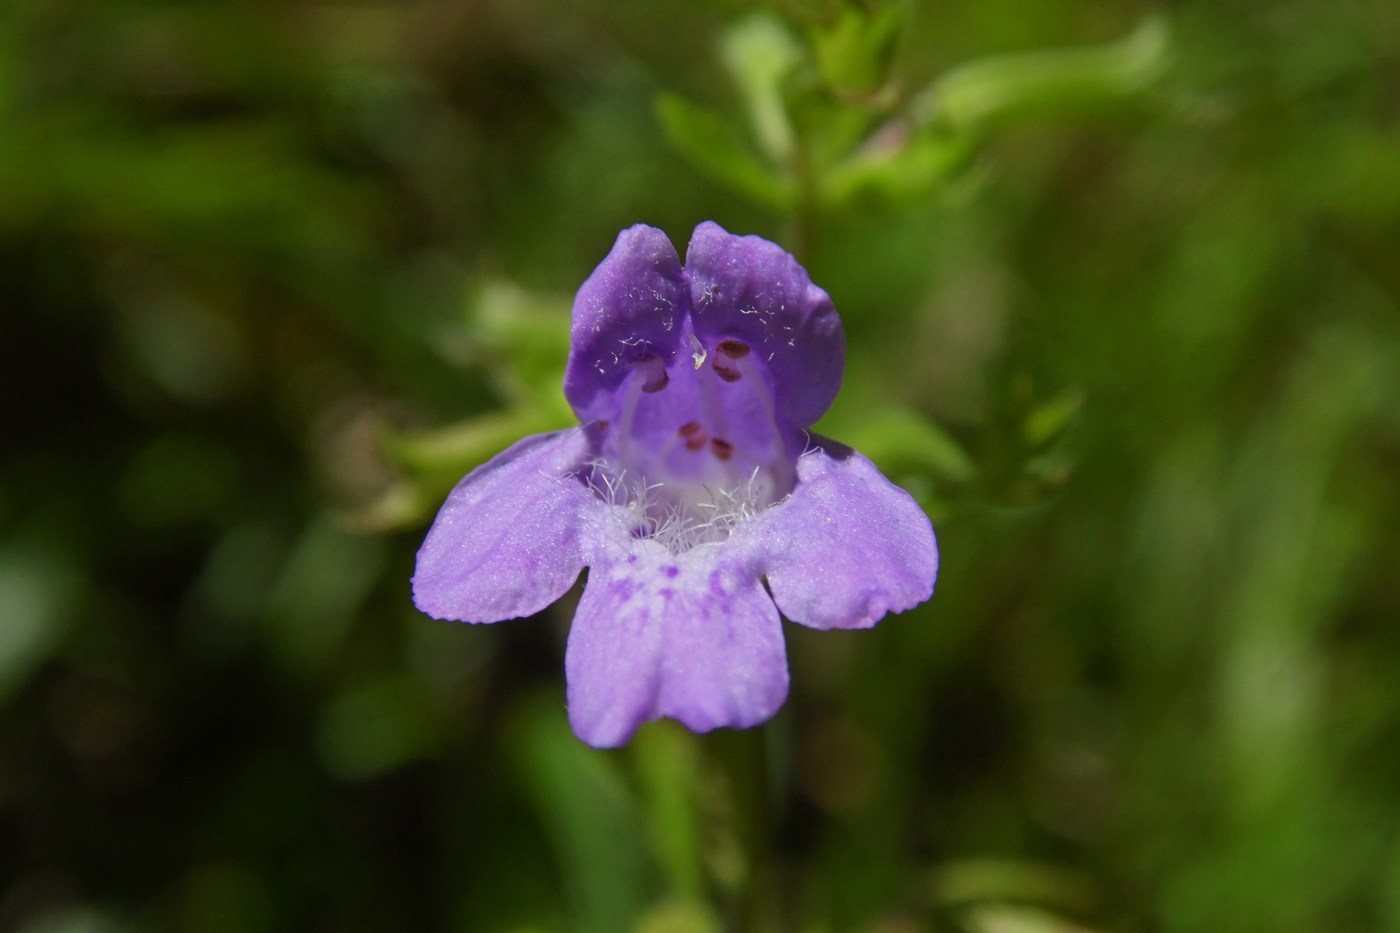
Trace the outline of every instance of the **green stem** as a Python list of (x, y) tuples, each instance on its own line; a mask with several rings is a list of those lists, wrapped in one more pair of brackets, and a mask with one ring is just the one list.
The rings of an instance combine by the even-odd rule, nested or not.
[(745, 869), (735, 908), (735, 929), (742, 931), (769, 931), (781, 928), (777, 899), (773, 897), (777, 882), (773, 856), (771, 798), (768, 755), (764, 731), (760, 728), (738, 731), (726, 731), (714, 735), (715, 749), (731, 791), (735, 832), (745, 857)]

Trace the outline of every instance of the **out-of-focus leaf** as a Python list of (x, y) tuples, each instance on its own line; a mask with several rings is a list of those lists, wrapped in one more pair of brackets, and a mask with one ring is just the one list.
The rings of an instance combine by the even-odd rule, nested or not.
[(340, 516), (342, 523), (350, 530), (363, 534), (375, 534), (395, 531), (426, 523), (429, 518), (443, 504), (436, 485), (431, 490), (417, 482), (402, 480), (394, 483), (366, 502), (358, 504)]
[(18, 688), (33, 669), (60, 646), (68, 626), (78, 585), (73, 573), (56, 555), (8, 546), (0, 555), (0, 700), (4, 700)]
[(517, 710), (509, 728), (511, 758), (553, 844), (567, 891), (568, 928), (585, 933), (632, 929), (646, 902), (648, 867), (634, 803), (609, 754), (597, 751), (579, 742), (569, 729), (557, 695), (540, 695)]
[[(296, 129), (271, 121), (221, 124), (215, 127), (168, 129), (154, 135), (104, 114), (75, 109), (54, 111), (26, 128), (20, 159), (0, 167), (0, 226), (33, 220), (25, 211), (48, 211), (90, 234), (170, 243), (280, 250), (295, 254), (346, 257), (362, 255), (369, 247), (365, 238), (380, 207), (377, 193), (308, 162), (297, 151), (303, 144)], [(18, 206), (9, 203), (14, 193)]]
[(155, 528), (206, 519), (217, 509), (228, 503), (235, 487), (235, 463), (229, 453), (199, 435), (168, 433), (154, 439), (131, 459), (115, 488), (116, 498), (132, 521), (139, 526)]
[(173, 291), (163, 293), (142, 290), (126, 295), (119, 320), (119, 335), (138, 372), (170, 396), (194, 404), (214, 404), (230, 397), (247, 384), (252, 362), (234, 321), (192, 296)]
[(191, 869), (180, 882), (179, 928), (217, 933), (264, 933), (275, 929), (275, 906), (272, 902), (270, 885), (266, 876), (247, 866), (231, 862), (216, 862), (200, 865)]
[(375, 581), (386, 556), (386, 541), (348, 533), (324, 515), (313, 521), (296, 544), (271, 595), (265, 618), (268, 640), (284, 662), (301, 673), (319, 674), (334, 658), (362, 601)]
[(704, 877), (700, 857), (702, 846), (697, 799), (698, 750), (694, 738), (673, 722), (665, 722), (641, 731), (634, 741), (638, 777), (649, 818), (648, 824), (660, 862), (677, 897), (686, 902), (699, 903), (704, 897)]
[(359, 686), (333, 698), (322, 712), (317, 732), (316, 744), (321, 763), (336, 777), (349, 781), (372, 778), (427, 754), (435, 746), (437, 731), (432, 716), (434, 708), (418, 680), (409, 674)]
[(67, 905), (38, 912), (34, 915), (26, 918), (18, 929), (18, 933), (137, 933), (138, 928), (126, 922), (109, 911), (90, 906)]
[(387, 456), (407, 469), (426, 474), (463, 474), (497, 454), (516, 441), (533, 434), (559, 429), (574, 421), (573, 416), (565, 411), (520, 408), (485, 415), (432, 431), (391, 436), (385, 439), (384, 445)]
[(530, 292), (508, 281), (488, 280), (473, 290), (468, 299), (469, 336), (475, 340), (471, 348), (472, 362), (481, 365), (506, 396), (519, 403), (540, 405), (566, 411), (561, 390), (563, 365), (568, 356), (570, 341), (570, 307), (567, 299)]
[(669, 139), (678, 151), (716, 179), (762, 206), (784, 212), (791, 209), (795, 201), (795, 190), (792, 182), (776, 173), (750, 150), (737, 132), (717, 114), (673, 94), (661, 94), (657, 102), (658, 116)]
[(1026, 118), (1099, 106), (1143, 92), (1163, 71), (1168, 61), (1169, 35), (1165, 19), (1158, 15), (1147, 18), (1133, 34), (1116, 43), (1095, 47), (1015, 53), (974, 61), (950, 71), (919, 96), (911, 108), (917, 122), (932, 122), (960, 129), (980, 129), (1014, 117)]
[(970, 909), (963, 915), (962, 922), (968, 933), (1094, 933), (1094, 929), (1063, 918), (1037, 908), (1006, 904), (987, 904)]
[(721, 56), (744, 99), (756, 138), (761, 148), (773, 164), (783, 166), (791, 165), (796, 145), (793, 129), (783, 101), (783, 84), (802, 59), (802, 49), (779, 20), (769, 15), (757, 14), (735, 23), (726, 33), (721, 44)]
[(964, 483), (973, 479), (977, 470), (971, 458), (957, 441), (932, 422), (915, 412), (902, 408), (890, 408), (875, 413), (842, 433), (842, 439), (886, 468), (898, 467), (926, 471), (951, 482)]
[(1038, 905), (1074, 912), (1086, 912), (1097, 906), (1098, 894), (1090, 880), (1082, 874), (1054, 865), (1008, 859), (959, 859), (938, 867), (929, 878), (929, 889), (933, 902), (940, 905), (995, 904), (1009, 902)]
[(1026, 418), (1023, 425), (1023, 438), (1027, 446), (1033, 449), (1042, 447), (1054, 441), (1070, 426), (1082, 407), (1083, 399), (1081, 393), (1070, 391), (1061, 394), (1035, 408)]
[(975, 148), (975, 140), (971, 134), (955, 134), (925, 128), (912, 131), (904, 124), (891, 124), (845, 160), (826, 172), (821, 179), (821, 194), (824, 205), (832, 209), (845, 208), (862, 196), (869, 194), (892, 204), (907, 204), (930, 192), (969, 164)]
[(719, 933), (723, 928), (712, 910), (701, 904), (689, 902), (681, 903), (668, 901), (651, 908), (640, 918), (635, 929), (636, 933)]
[[(19, 39), (18, 30), (11, 28), (0, 30), (0, 157), (9, 156), (11, 150), (8, 141), (13, 139), (15, 128), (13, 124), (15, 118), (14, 109), (17, 83), (16, 66), (19, 58), (18, 53)], [(0, 158), (0, 164), (9, 160)]]
[(834, 89), (845, 94), (867, 94), (877, 89), (887, 80), (889, 65), (899, 28), (904, 19), (905, 7), (901, 4), (890, 4), (870, 13), (853, 6), (844, 7), (831, 24), (813, 26), (810, 35), (817, 64), (823, 79)]

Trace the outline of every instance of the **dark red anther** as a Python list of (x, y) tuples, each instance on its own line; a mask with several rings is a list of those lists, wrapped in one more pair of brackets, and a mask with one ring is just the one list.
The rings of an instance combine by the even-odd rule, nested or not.
[(684, 439), (684, 443), (687, 450), (696, 451), (703, 449), (707, 441), (706, 433), (701, 425), (695, 421), (689, 421), (679, 427), (678, 432), (679, 436)]
[(641, 371), (644, 379), (641, 389), (645, 392), (654, 393), (666, 387), (669, 382), (669, 375), (660, 356), (650, 352), (643, 352), (634, 357), (631, 363), (632, 367)]
[(719, 438), (715, 438), (710, 441), (712, 451), (716, 458), (722, 461), (727, 461), (732, 457), (734, 446), (728, 441)]
[(751, 351), (750, 345), (741, 341), (728, 339), (719, 342), (716, 348), (717, 352), (713, 359), (713, 367), (716, 374), (725, 382), (732, 383), (742, 378), (742, 373), (734, 362), (748, 355)]

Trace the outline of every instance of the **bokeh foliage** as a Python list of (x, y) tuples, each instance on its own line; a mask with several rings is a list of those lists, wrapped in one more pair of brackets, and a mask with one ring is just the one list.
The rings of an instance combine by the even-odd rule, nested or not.
[[(8, 0), (0, 8), (0, 375), (0, 928), (25, 930), (926, 930), (1400, 931), (1400, 9), (1390, 0), (1182, 1), (1161, 9), (1091, 0), (957, 2), (545, 0), (357, 4)], [(560, 392), (570, 295), (627, 224), (654, 223), (681, 242), (703, 218), (793, 248), (841, 309), (851, 344), (846, 386), (821, 429), (865, 451), (928, 507), (944, 561), (933, 602), (864, 634), (787, 630), (795, 688), (784, 713), (759, 731), (698, 737), (657, 723), (620, 753), (593, 752), (567, 732), (560, 655), (573, 598), (531, 621), (484, 628), (431, 622), (412, 610), (406, 583), (425, 523), (457, 477), (519, 436), (569, 423)]]

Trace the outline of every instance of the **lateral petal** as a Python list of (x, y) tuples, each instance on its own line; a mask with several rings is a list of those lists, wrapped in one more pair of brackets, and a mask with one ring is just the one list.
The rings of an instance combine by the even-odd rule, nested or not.
[(491, 622), (535, 614), (563, 595), (578, 577), (587, 557), (583, 527), (589, 515), (601, 507), (596, 498), (573, 474), (589, 456), (585, 435), (578, 427), (525, 438), (467, 475), (449, 495), (419, 551), (412, 585), (415, 605), (434, 618), (473, 622)]
[(767, 554), (764, 569), (776, 605), (788, 619), (818, 629), (871, 627), (887, 613), (907, 610), (931, 597), (938, 565), (938, 550), (929, 518), (908, 493), (888, 481), (866, 457), (838, 443), (812, 435), (813, 447), (797, 461), (798, 481), (790, 498), (742, 525), (735, 536), (763, 543)]

